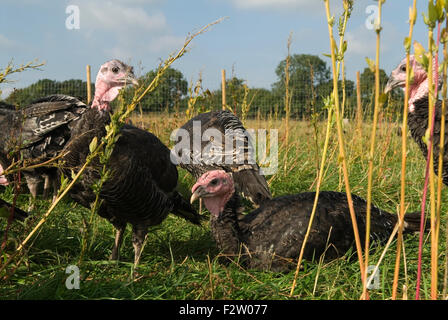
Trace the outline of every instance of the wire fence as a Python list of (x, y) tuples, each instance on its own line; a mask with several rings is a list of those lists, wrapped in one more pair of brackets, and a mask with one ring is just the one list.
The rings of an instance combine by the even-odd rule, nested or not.
[[(247, 118), (274, 116), (281, 119), (285, 114), (285, 105), (289, 104), (291, 118), (298, 119), (325, 118), (327, 108), (331, 103), (332, 83), (329, 78), (322, 77), (317, 79), (315, 73), (292, 76), (288, 84), (289, 102), (285, 98), (285, 83), (281, 80), (273, 83), (271, 89), (261, 88), (248, 88), (245, 80), (234, 76), (226, 79), (223, 72), (223, 84), (220, 89), (212, 90), (202, 87), (201, 78), (195, 83), (188, 83), (182, 73), (175, 69), (170, 69), (165, 74), (156, 90), (147, 96), (139, 105), (139, 110), (143, 113), (153, 112), (170, 114), (183, 113), (191, 114), (226, 108), (231, 110), (238, 115), (242, 115)], [(26, 106), (36, 99), (53, 94), (64, 94), (76, 97), (82, 101), (88, 103), (88, 81), (76, 79), (61, 81), (42, 79), (25, 88), (14, 90), (4, 101), (20, 108)], [(373, 114), (374, 96), (374, 74), (368, 68), (359, 74), (356, 81), (346, 79), (340, 93), (344, 100), (344, 117), (354, 119), (357, 112), (362, 112), (363, 118), (368, 119)], [(391, 117), (400, 117), (402, 110), (402, 94), (393, 92), (382, 110)], [(123, 90), (123, 97), (126, 102), (131, 100), (135, 88), (130, 87)], [(141, 78), (142, 86), (151, 81), (155, 74), (151, 71)], [(387, 77), (383, 71), (382, 86), (386, 83)], [(93, 94), (95, 89), (94, 84), (89, 85)]]

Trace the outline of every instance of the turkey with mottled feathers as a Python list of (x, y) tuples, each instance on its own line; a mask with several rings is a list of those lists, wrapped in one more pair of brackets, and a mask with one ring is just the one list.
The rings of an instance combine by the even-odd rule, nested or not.
[[(272, 198), (267, 182), (255, 160), (254, 149), (246, 130), (240, 120), (232, 113), (226, 110), (221, 111), (214, 111), (200, 114), (190, 120), (182, 126), (178, 132), (178, 138), (179, 148), (175, 147), (172, 151), (179, 160), (180, 166), (188, 171), (197, 179), (206, 172), (212, 170), (221, 169), (232, 174), (237, 188), (238, 192), (255, 204), (259, 205), (266, 200)], [(181, 140), (188, 137), (189, 141), (186, 144)], [(187, 137), (183, 136), (187, 132)]]

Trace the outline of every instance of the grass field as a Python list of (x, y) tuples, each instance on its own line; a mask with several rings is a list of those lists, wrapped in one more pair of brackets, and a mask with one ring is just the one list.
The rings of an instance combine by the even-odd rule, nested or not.
[[(134, 277), (132, 268), (133, 254), (129, 229), (125, 237), (119, 262), (108, 261), (115, 235), (112, 225), (100, 217), (95, 218), (88, 241), (87, 249), (80, 262), (83, 236), (86, 230), (83, 220), (88, 220), (90, 212), (66, 198), (56, 209), (27, 247), (26, 253), (20, 260), (13, 262), (1, 276), (0, 299), (252, 299), (359, 299), (362, 289), (356, 252), (349, 252), (342, 258), (330, 262), (306, 261), (299, 273), (297, 286), (293, 296), (289, 295), (295, 272), (285, 274), (245, 270), (235, 263), (224, 265), (218, 263), (219, 252), (212, 239), (207, 222), (200, 228), (171, 215), (159, 226), (150, 230), (137, 273)], [(318, 135), (309, 121), (291, 121), (290, 143), (281, 140), (284, 135), (283, 122), (270, 119), (247, 121), (246, 128), (279, 128), (279, 171), (268, 179), (273, 195), (277, 196), (314, 190), (318, 164), (320, 160), (326, 122), (317, 123)], [(396, 214), (400, 196), (401, 140), (397, 123), (383, 121), (378, 128), (372, 198), (375, 205)], [(352, 122), (344, 126), (350, 182), (353, 193), (365, 198), (367, 191), (367, 157), (371, 124), (364, 123), (360, 135)], [(423, 186), (425, 161), (413, 141), (409, 141), (406, 181), (406, 200), (409, 205), (408, 212), (419, 210)], [(417, 266), (418, 235), (408, 235), (405, 240), (405, 264), (401, 264), (399, 298), (414, 298)], [(24, 225), (16, 222), (8, 232), (8, 245), (2, 257), (4, 262), (18, 244), (29, 232), (49, 206), (49, 202), (39, 198), (33, 217)], [(338, 150), (336, 137), (334, 133), (330, 143), (325, 177), (321, 190), (344, 191), (344, 186), (338, 162)], [(380, 288), (370, 291), (370, 299), (389, 299), (391, 295), (396, 248), (394, 240), (380, 268)], [(141, 119), (136, 115), (132, 120), (136, 125), (144, 125), (168, 144), (170, 131), (183, 123), (184, 119), (177, 117), (152, 116)], [(423, 260), (422, 299), (430, 298), (430, 252), (429, 239), (426, 233)], [(445, 266), (445, 232), (447, 203), (442, 205), (442, 223), (439, 256), (439, 292), (442, 292)], [(69, 275), (65, 272), (68, 265), (79, 266), (81, 278), (79, 289), (67, 290), (65, 282)], [(191, 176), (180, 168), (179, 189), (187, 196), (193, 183)], [(29, 195), (25, 193), (18, 197), (18, 206), (26, 209)], [(370, 260), (375, 265), (383, 248), (372, 249)], [(10, 202), (13, 197), (12, 188), (8, 187), (0, 196)], [(2, 218), (0, 230), (5, 230), (6, 222)], [(447, 199), (446, 187), (442, 198)]]

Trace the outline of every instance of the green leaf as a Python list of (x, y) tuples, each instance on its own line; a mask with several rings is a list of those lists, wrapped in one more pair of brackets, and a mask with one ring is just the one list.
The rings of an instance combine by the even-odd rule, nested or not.
[(380, 107), (384, 105), (387, 100), (388, 96), (387, 94), (383, 93), (382, 92), (379, 96), (379, 105)]
[(422, 141), (427, 145), (429, 144), (430, 136), (430, 129), (428, 128), (425, 133), (426, 134), (422, 137)]
[(76, 174), (75, 173), (72, 169), (71, 171), (71, 177), (73, 181), (76, 177)]
[(426, 16), (424, 12), (422, 13), (423, 17), (423, 20), (425, 24), (429, 26), (430, 25), (430, 21), (428, 17)]
[(373, 72), (375, 72), (376, 66), (375, 67), (375, 62), (371, 59), (367, 57), (365, 59), (368, 65), (370, 70)]
[(411, 51), (410, 50), (411, 44), (411, 38), (407, 37), (406, 36), (403, 43), (406, 51), (407, 52)]
[(441, 1), (443, 6), (446, 12), (447, 11), (448, 13), (448, 1), (446, 0), (439, 0)]
[(94, 137), (89, 145), (90, 154), (91, 153), (92, 153), (96, 150), (98, 142), (97, 137)]
[(443, 12), (444, 6), (444, 5), (443, 1), (439, 0), (436, 1), (436, 6), (437, 20), (440, 22), (442, 22), (444, 15), (443, 16), (444, 10)]
[(343, 43), (342, 50), (342, 54), (344, 54), (346, 52), (347, 48), (347, 41), (344, 41)]
[(429, 21), (428, 25), (433, 24), (438, 20), (437, 9), (435, 5), (434, 5), (432, 0), (431, 0), (429, 1), (428, 2), (428, 17)]
[(428, 64), (428, 60), (426, 51), (422, 45), (419, 42), (415, 41), (414, 42), (414, 55), (416, 60), (423, 66), (427, 66)]

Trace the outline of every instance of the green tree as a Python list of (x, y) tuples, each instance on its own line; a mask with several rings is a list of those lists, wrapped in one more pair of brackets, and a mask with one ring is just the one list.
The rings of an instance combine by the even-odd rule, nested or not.
[[(226, 103), (229, 108), (238, 115), (241, 111), (242, 105), (246, 95), (246, 102), (249, 103), (251, 102), (256, 89), (249, 89), (245, 83), (245, 80), (234, 76), (233, 78), (226, 79)], [(209, 110), (220, 110), (222, 107), (222, 89), (218, 89), (211, 92), (211, 95), (207, 99), (206, 103)]]
[[(364, 114), (369, 116), (373, 113), (375, 94), (375, 74), (369, 68), (365, 68), (360, 76), (361, 90), (361, 98), (363, 106)], [(389, 101), (381, 108), (384, 109), (391, 114), (401, 115), (402, 111), (402, 102), (403, 96), (401, 92), (397, 90), (391, 93)], [(382, 93), (386, 84), (388, 80), (388, 76), (384, 70), (380, 68), (380, 89)]]
[[(316, 90), (329, 81), (331, 76), (330, 70), (325, 61), (315, 55), (303, 54), (293, 54), (290, 58), (289, 70), (288, 70), (290, 79), (289, 83), (291, 98), (291, 115), (301, 116), (309, 112), (311, 106), (322, 93)], [(284, 107), (285, 84), (285, 73), (286, 59), (283, 59), (278, 65), (275, 71), (279, 80), (272, 85), (273, 93), (278, 99), (282, 111)]]
[[(178, 109), (182, 109), (186, 108), (186, 104), (185, 97), (188, 91), (188, 83), (185, 79), (181, 71), (172, 68), (168, 68), (160, 80), (159, 84), (154, 91), (147, 95), (141, 102), (141, 106), (143, 111), (161, 111), (165, 110), (172, 111)], [(150, 83), (156, 75), (156, 70), (151, 70), (140, 79), (145, 83)], [(125, 94), (127, 96), (128, 92), (134, 91), (130, 87)]]

